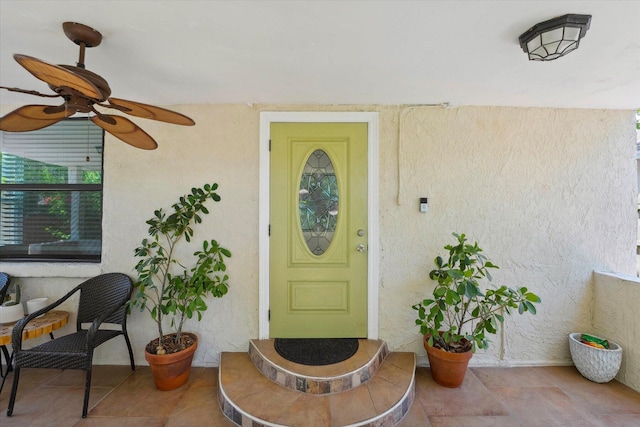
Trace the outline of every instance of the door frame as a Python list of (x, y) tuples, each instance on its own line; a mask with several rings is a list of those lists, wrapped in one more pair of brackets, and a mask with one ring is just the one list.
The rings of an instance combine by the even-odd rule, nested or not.
[(379, 201), (378, 197), (379, 187), (379, 112), (260, 112), (259, 200), (259, 339), (269, 339), (269, 307), (270, 247), (269, 243), (270, 179), (270, 160), (269, 147), (271, 122), (299, 122), (303, 123), (332, 122), (368, 123), (368, 223), (367, 242), (368, 246), (367, 315), (367, 339), (378, 339), (378, 317), (379, 249)]

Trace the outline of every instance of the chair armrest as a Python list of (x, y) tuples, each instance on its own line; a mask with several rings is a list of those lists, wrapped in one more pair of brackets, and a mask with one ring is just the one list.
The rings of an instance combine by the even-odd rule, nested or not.
[(125, 306), (128, 298), (124, 298), (126, 299), (119, 305), (110, 311), (98, 317), (93, 321), (91, 325), (87, 331), (87, 345), (91, 348), (95, 348), (95, 336), (102, 323), (113, 314)]
[(12, 345), (14, 352), (22, 349), (22, 336), (25, 326), (33, 319), (52, 310), (64, 302), (81, 288), (77, 286), (55, 302), (20, 319), (15, 325), (12, 331)]

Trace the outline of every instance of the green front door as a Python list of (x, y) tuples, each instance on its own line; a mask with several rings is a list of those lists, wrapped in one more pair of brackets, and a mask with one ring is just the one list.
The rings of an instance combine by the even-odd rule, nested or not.
[(367, 123), (271, 123), (270, 232), (270, 338), (316, 338), (367, 337)]

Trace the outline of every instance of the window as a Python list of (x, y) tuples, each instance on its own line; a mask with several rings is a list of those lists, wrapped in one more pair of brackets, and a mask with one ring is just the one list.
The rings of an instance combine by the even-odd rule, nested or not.
[(307, 161), (303, 170), (299, 190), (299, 213), (300, 223), (304, 238), (310, 251), (317, 256), (324, 254), (329, 247), (334, 235), (337, 222), (339, 201), (338, 190), (338, 185), (332, 162), (327, 153), (319, 149), (313, 152)]
[(36, 131), (16, 133), (0, 131), (0, 260), (23, 261), (100, 261), (102, 236), (102, 160), (104, 131), (87, 119), (67, 119), (56, 124)]

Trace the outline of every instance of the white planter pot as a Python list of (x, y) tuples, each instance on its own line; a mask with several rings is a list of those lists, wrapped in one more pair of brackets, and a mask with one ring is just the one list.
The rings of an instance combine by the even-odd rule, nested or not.
[(17, 305), (5, 306), (0, 306), (0, 323), (11, 323), (16, 322), (20, 319), (24, 317), (24, 311), (22, 303), (18, 303)]
[(622, 348), (617, 344), (609, 340), (610, 349), (600, 349), (584, 344), (580, 341), (582, 333), (571, 333), (569, 336), (570, 350), (572, 359), (577, 369), (585, 378), (598, 383), (603, 383), (611, 381), (617, 374), (620, 368), (622, 360)]
[[(27, 301), (27, 310), (28, 314), (31, 314), (47, 306), (48, 304), (48, 298), (46, 297), (41, 297), (43, 298), (38, 298), (30, 300)], [(42, 318), (43, 315), (38, 316)]]

